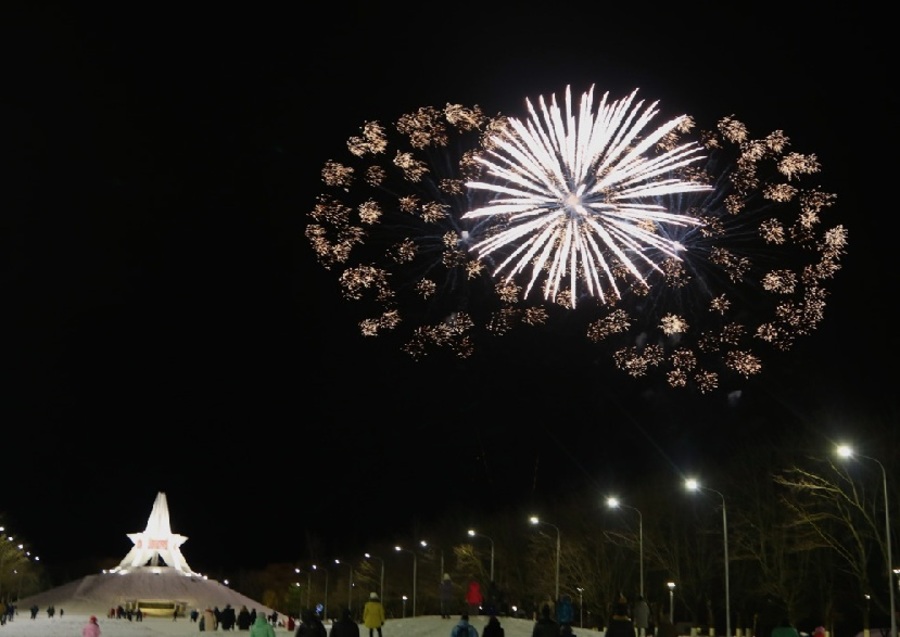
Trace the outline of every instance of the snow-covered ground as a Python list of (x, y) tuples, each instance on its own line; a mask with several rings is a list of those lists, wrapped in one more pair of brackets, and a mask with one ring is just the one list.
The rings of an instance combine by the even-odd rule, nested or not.
[[(82, 628), (90, 615), (66, 612), (63, 617), (48, 618), (46, 612), (39, 613), (37, 619), (31, 620), (29, 612), (20, 610), (16, 620), (0, 627), (0, 637), (80, 637)], [(100, 611), (97, 615), (103, 637), (142, 637), (199, 635), (199, 625), (181, 617), (177, 621), (161, 618), (147, 618), (140, 622), (130, 622), (125, 619), (107, 619)], [(383, 630), (384, 637), (450, 637), (451, 630), (459, 618), (442, 619), (438, 616), (423, 617), (388, 620)], [(505, 637), (530, 637), (534, 623), (530, 620), (513, 618), (499, 618), (505, 630)], [(481, 635), (487, 617), (476, 617), (471, 622)], [(276, 630), (277, 635), (290, 635), (294, 632), (279, 626)], [(576, 629), (576, 635), (592, 633), (599, 634), (594, 631)], [(361, 625), (361, 637), (368, 637), (368, 631)], [(234, 630), (235, 636), (248, 632)], [(330, 629), (330, 624), (326, 624), (326, 629)]]

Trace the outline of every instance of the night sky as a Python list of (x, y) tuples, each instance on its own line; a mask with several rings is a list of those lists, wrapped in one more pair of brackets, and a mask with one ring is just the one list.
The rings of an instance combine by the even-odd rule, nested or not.
[[(818, 17), (781, 15), (782, 4), (752, 3), (743, 13), (706, 3), (681, 4), (660, 12), (646, 7), (497, 9), (440, 4), (409, 14), (343, 4), (320, 5), (306, 13), (269, 8), (196, 10), (148, 4), (147, 14), (44, 5), (14, 11), (4, 26), (3, 172), (0, 285), (3, 295), (0, 518), (49, 563), (91, 555), (123, 558), (131, 544), (124, 534), (143, 530), (157, 491), (166, 491), (174, 530), (191, 538), (181, 549), (194, 569), (218, 567), (223, 547), (240, 535), (248, 549), (232, 559), (246, 567), (305, 558), (304, 534), (322, 537), (335, 556), (364, 550), (368, 542), (410, 540), (413, 523), (465, 502), (474, 516), (505, 504), (526, 507), (559, 489), (579, 489), (632, 475), (637, 456), (684, 467), (794, 426), (836, 435), (859, 421), (895, 417), (897, 336), (892, 324), (898, 280), (893, 256), (895, 101), (884, 23), (855, 6)], [(782, 129), (799, 151), (815, 153), (822, 164), (821, 187), (839, 196), (827, 219), (849, 228), (849, 249), (832, 284), (823, 325), (747, 382), (707, 396), (628, 378), (565, 326), (533, 336), (515, 333), (467, 362), (437, 355), (415, 364), (389, 339), (364, 339), (332, 273), (319, 266), (304, 235), (325, 161), (346, 154), (345, 142), (368, 119), (392, 120), (422, 105), (479, 104), (487, 113), (522, 113), (525, 99), (593, 86), (616, 97), (638, 89), (670, 112), (710, 120), (734, 114), (760, 135)], [(473, 463), (470, 476), (448, 471), (462, 456)], [(269, 524), (245, 523), (247, 514), (270, 517)]]

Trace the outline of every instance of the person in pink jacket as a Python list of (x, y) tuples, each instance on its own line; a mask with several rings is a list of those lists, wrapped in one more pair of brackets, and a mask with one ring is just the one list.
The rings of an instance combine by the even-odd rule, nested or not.
[(87, 624), (83, 627), (82, 632), (82, 637), (100, 637), (101, 633), (101, 630), (99, 626), (98, 621), (96, 616), (91, 616)]

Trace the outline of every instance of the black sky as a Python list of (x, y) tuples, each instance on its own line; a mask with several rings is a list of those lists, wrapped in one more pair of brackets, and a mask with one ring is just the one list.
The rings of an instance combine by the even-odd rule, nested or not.
[[(131, 545), (124, 533), (142, 530), (157, 491), (166, 491), (175, 531), (191, 537), (183, 551), (196, 569), (218, 565), (220, 542), (239, 533), (262, 548), (239, 558), (249, 565), (304, 558), (301, 531), (327, 538), (335, 555), (370, 540), (409, 536), (411, 521), (461, 501), (482, 512), (502, 503), (528, 503), (558, 488), (580, 488), (628, 471), (628, 458), (652, 445), (667, 462), (694, 463), (743, 439), (795, 426), (838, 430), (856, 418), (878, 418), (896, 412), (893, 365), (899, 350), (891, 318), (898, 281), (893, 256), (895, 109), (884, 23), (855, 6), (830, 15), (787, 16), (758, 2), (742, 10), (692, 3), (661, 11), (645, 7), (509, 9), (444, 4), (411, 13), (350, 5), (321, 6), (309, 14), (268, 7), (203, 11), (155, 5), (145, 14), (33, 4), (4, 18), (3, 178), (0, 277), (4, 301), (0, 423), (2, 433), (0, 514), (48, 560), (69, 560), (74, 553), (123, 557)], [(333, 277), (318, 266), (302, 232), (320, 187), (319, 172), (366, 119), (391, 119), (422, 105), (478, 104), (490, 113), (520, 109), (525, 98), (593, 85), (620, 95), (637, 88), (673, 110), (711, 119), (734, 113), (760, 134), (778, 129), (821, 160), (823, 187), (839, 194), (834, 216), (850, 230), (849, 251), (832, 287), (824, 325), (775, 366), (743, 388), (742, 398), (684, 396), (622, 378), (566, 337), (537, 342), (514, 338), (477, 362), (412, 362), (395, 348), (361, 338)], [(479, 466), (468, 481), (445, 472), (461, 454)], [(246, 524), (245, 511), (271, 513), (270, 525)]]

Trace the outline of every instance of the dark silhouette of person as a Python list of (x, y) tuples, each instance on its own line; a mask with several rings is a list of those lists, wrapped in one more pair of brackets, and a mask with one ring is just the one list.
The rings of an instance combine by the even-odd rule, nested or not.
[(607, 627), (605, 637), (636, 637), (636, 633), (634, 623), (629, 614), (627, 599), (621, 595), (614, 606), (614, 610)]
[(346, 608), (342, 610), (340, 618), (333, 623), (329, 633), (329, 637), (360, 637), (360, 630), (359, 625), (353, 620), (351, 610)]
[(251, 615), (249, 611), (246, 606), (242, 606), (239, 612), (238, 612), (236, 620), (237, 624), (237, 628), (240, 630), (249, 630), (253, 624), (255, 618), (251, 618)]
[(496, 614), (491, 614), (482, 632), (482, 637), (505, 637), (505, 630), (501, 624)]
[(232, 630), (236, 622), (236, 614), (234, 609), (230, 604), (226, 604), (225, 608), (221, 611), (220, 616), (219, 623), (222, 630)]
[(315, 612), (311, 609), (304, 609), (301, 615), (301, 620), (294, 637), (327, 637), (327, 631)]
[(678, 634), (676, 626), (669, 620), (669, 616), (665, 613), (661, 613), (657, 622), (658, 626), (656, 637), (677, 637)]
[(440, 595), (441, 617), (445, 619), (449, 619), (454, 595), (453, 583), (448, 573), (444, 573), (443, 576), (440, 587)]
[(532, 632), (532, 637), (559, 637), (559, 624), (552, 618), (551, 611), (549, 604), (545, 604), (541, 607), (540, 616), (535, 623)]

